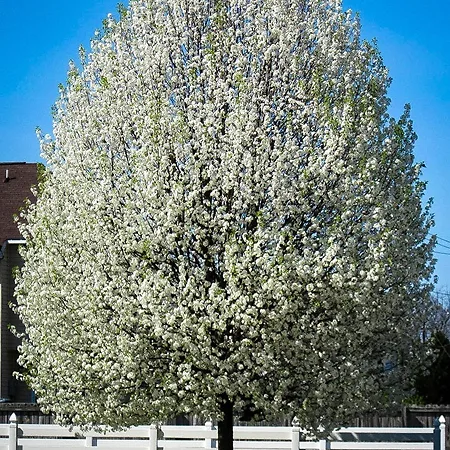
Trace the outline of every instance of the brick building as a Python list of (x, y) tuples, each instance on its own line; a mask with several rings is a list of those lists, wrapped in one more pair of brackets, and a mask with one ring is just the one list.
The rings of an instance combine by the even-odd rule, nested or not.
[(14, 288), (13, 269), (20, 266), (22, 262), (18, 249), (25, 242), (18, 229), (14, 219), (27, 198), (31, 201), (36, 200), (30, 190), (32, 186), (37, 184), (37, 163), (0, 163), (0, 401), (29, 402), (33, 399), (30, 390), (22, 383), (18, 381), (12, 376), (13, 372), (19, 370), (17, 362), (19, 340), (9, 331), (9, 325), (14, 325), (20, 330), (22, 326), (18, 318), (8, 305), (14, 301)]

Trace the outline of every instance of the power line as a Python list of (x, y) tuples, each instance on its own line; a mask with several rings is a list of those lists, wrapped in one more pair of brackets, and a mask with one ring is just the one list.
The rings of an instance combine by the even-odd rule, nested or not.
[[(450, 240), (445, 239), (438, 236), (429, 232), (428, 235), (431, 236), (435, 236), (436, 238), (436, 245), (437, 245), (443, 248), (450, 250), (450, 246), (441, 243), (438, 241), (442, 241), (447, 243), (450, 244)], [(442, 252), (434, 250), (435, 255), (436, 254), (443, 255), (449, 255), (450, 257), (450, 253), (448, 252)]]
[(436, 291), (434, 291), (435, 294), (442, 295), (450, 297), (450, 292)]
[[(449, 246), (442, 244), (438, 243), (440, 242), (436, 242), (436, 246), (437, 245), (446, 249), (449, 249), (450, 251), (450, 246)], [(431, 242), (426, 242), (429, 243)]]
[(437, 237), (438, 239), (450, 244), (450, 240), (447, 240), (438, 236)]
[[(431, 236), (436, 236), (437, 239), (447, 243), (450, 244), (450, 240), (445, 239), (441, 237), (440, 237), (437, 235), (429, 232), (428, 235)], [(440, 245), (445, 246), (442, 244), (437, 244)]]

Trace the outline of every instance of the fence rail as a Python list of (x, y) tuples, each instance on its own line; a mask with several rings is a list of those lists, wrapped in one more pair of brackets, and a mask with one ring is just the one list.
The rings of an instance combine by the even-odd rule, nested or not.
[[(16, 416), (12, 413), (9, 424), (0, 425), (0, 450), (57, 449), (65, 449), (69, 450), (98, 447), (105, 449), (179, 450), (212, 449), (217, 448), (217, 430), (210, 421), (203, 426), (177, 426), (163, 425), (137, 426), (121, 432), (83, 432), (77, 428), (68, 429), (57, 425), (18, 424)], [(394, 428), (356, 427), (335, 429), (327, 440), (304, 440), (304, 432), (295, 419), (292, 427), (246, 426), (234, 426), (234, 450), (277, 450), (281, 449), (292, 450), (445, 450), (445, 419), (442, 415), (436, 422), (435, 427), (419, 428)]]

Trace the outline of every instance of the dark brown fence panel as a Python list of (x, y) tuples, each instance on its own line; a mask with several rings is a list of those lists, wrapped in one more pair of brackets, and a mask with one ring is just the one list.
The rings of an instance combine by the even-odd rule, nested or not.
[(53, 418), (51, 415), (42, 413), (40, 410), (38, 405), (34, 403), (0, 403), (0, 423), (5, 424), (9, 423), (9, 419), (12, 413), (15, 413), (19, 424), (53, 424)]
[(405, 406), (400, 410), (393, 412), (388, 415), (369, 414), (355, 419), (349, 426), (366, 427), (435, 427), (435, 419), (443, 415), (446, 421), (446, 448), (450, 450), (450, 405), (428, 405), (424, 406)]
[(446, 423), (446, 448), (450, 450), (450, 405), (428, 405), (424, 406), (409, 406), (404, 408), (405, 410), (404, 415), (406, 418), (406, 422), (405, 426), (414, 427), (430, 427), (434, 426), (434, 420), (442, 415), (445, 417)]

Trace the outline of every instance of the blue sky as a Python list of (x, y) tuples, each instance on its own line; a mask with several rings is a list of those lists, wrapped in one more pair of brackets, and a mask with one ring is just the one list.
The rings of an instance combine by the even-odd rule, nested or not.
[[(440, 238), (436, 251), (438, 261), (436, 273), (439, 277), (438, 290), (445, 290), (450, 284), (450, 191), (447, 187), (450, 176), (449, 139), (450, 109), (450, 8), (449, 0), (430, 0), (426, 2), (415, 0), (344, 0), (344, 8), (359, 11), (361, 18), (363, 36), (368, 39), (375, 38), (393, 80), (389, 94), (392, 100), (391, 114), (398, 118), (406, 102), (412, 105), (412, 117), (419, 139), (416, 145), (416, 158), (426, 164), (423, 177), (428, 183), (427, 197), (434, 197), (435, 231)], [(40, 161), (38, 144), (35, 135), (35, 127), (40, 126), (44, 132), (51, 132), (51, 107), (58, 95), (57, 85), (65, 81), (69, 58), (77, 60), (77, 47), (82, 44), (89, 48), (90, 39), (108, 13), (116, 11), (117, 0), (80, 0), (76, 2), (49, 0), (41, 2), (24, 0), (20, 2), (2, 2), (0, 34), (1, 69), (0, 74), (0, 161)]]

